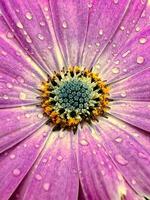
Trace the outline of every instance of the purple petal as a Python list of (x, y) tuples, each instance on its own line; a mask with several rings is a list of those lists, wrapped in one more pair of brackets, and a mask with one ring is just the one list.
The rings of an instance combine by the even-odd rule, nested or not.
[(111, 85), (111, 89), (110, 94), (111, 92), (111, 98), (116, 99), (132, 100), (143, 101), (149, 101), (150, 99), (150, 68), (147, 68), (147, 69), (132, 76), (121, 81), (115, 83)]
[[(77, 199), (78, 195), (78, 188), (79, 182), (77, 170), (77, 164), (75, 158), (74, 152), (72, 148), (72, 144), (71, 137), (69, 133), (63, 132), (63, 137), (61, 136), (59, 138), (57, 132), (54, 132), (49, 138), (46, 144), (44, 149), (33, 167), (21, 185), (19, 189), (16, 193), (18, 194), (20, 200), (24, 199), (25, 200), (35, 200), (33, 199), (39, 200), (43, 199), (44, 200), (55, 199), (60, 200), (64, 200), (68, 199), (72, 200)], [(62, 133), (61, 131), (59, 134), (60, 136)]]
[(50, 10), (49, 6), (49, 2), (45, 0), (39, 0), (38, 2), (35, 0), (28, 2), (27, 0), (23, 1), (18, 0), (8, 1), (2, 0), (0, 3), (1, 11), (3, 15), (6, 22), (10, 28), (10, 30), (13, 30), (15, 36), (15, 40), (17, 40), (28, 54), (32, 57), (32, 59), (36, 61), (39, 66), (49, 73), (53, 70), (58, 69), (63, 63), (62, 57), (58, 47), (57, 42), (53, 28)]
[[(103, 74), (104, 78), (108, 80), (110, 82), (114, 80), (119, 79), (122, 77), (126, 77), (135, 72), (141, 69), (135, 66), (133, 68), (133, 64), (136, 65), (136, 60), (138, 56), (142, 55), (142, 52), (146, 57), (145, 52), (143, 52), (143, 46), (144, 45), (139, 44), (138, 39), (138, 37), (142, 37), (143, 33), (138, 33), (139, 30), (143, 30), (141, 26), (140, 29), (137, 29), (139, 21), (143, 20), (142, 13), (145, 13), (146, 1), (136, 0), (130, 0), (130, 4), (125, 16), (124, 17), (112, 39), (107, 46), (103, 52), (96, 61), (99, 67), (99, 71)], [(147, 13), (147, 19), (146, 23), (144, 27), (149, 23), (148, 21), (149, 13)], [(145, 16), (144, 19), (145, 21)]]
[(47, 118), (43, 117), (41, 109), (37, 108), (33, 106), (28, 106), (30, 107), (25, 106), (27, 107), (21, 107), (9, 109), (1, 109), (0, 112), (0, 152), (2, 152), (7, 149), (8, 149), (24, 139), (36, 131), (46, 122)]
[(91, 4), (90, 5), (89, 22), (87, 31), (85, 47), (84, 51), (82, 64), (86, 67), (93, 67), (96, 63), (97, 60), (101, 54), (110, 42), (110, 41), (116, 33), (117, 30), (120, 25), (121, 22), (125, 16), (128, 12), (128, 9), (133, 6), (130, 0), (114, 1), (103, 1), (93, 0)]
[(150, 63), (150, 60), (149, 56), (150, 52), (149, 46), (150, 42), (149, 43), (150, 35), (149, 37), (150, 28), (147, 28), (147, 29), (140, 33), (136, 35), (137, 36), (133, 38), (127, 42), (111, 62), (104, 67), (105, 69), (104, 74), (105, 72), (104, 78), (106, 78), (110, 83), (114, 81), (122, 79), (128, 77), (145, 69), (149, 67)]
[(117, 167), (118, 169), (131, 187), (139, 194), (144, 196), (148, 196), (150, 193), (150, 171), (149, 167), (150, 161), (150, 154), (149, 156), (150, 148), (150, 138), (143, 132), (134, 127), (131, 126), (121, 121), (110, 116), (108, 119), (104, 119), (99, 122), (100, 123), (96, 125), (97, 132), (98, 131), (101, 136), (103, 143), (104, 147), (105, 147), (107, 152)]
[[(82, 61), (82, 65), (88, 67), (92, 60), (98, 52), (102, 51), (104, 47), (105, 47), (116, 30), (121, 20), (125, 13), (129, 3), (129, 0), (127, 1), (124, 0), (118, 3), (106, 2), (94, 0), (90, 1), (86, 0), (82, 1), (76, 1), (70, 0), (72, 1), (64, 0), (66, 1), (60, 0), (62, 1), (51, 1), (52, 12), (52, 16), (54, 19), (54, 27), (61, 46), (62, 51), (67, 59), (67, 64), (72, 65), (80, 65)], [(114, 25), (110, 26), (110, 23)], [(83, 57), (83, 63), (82, 60), (82, 55)], [(107, 18), (107, 20), (103, 20)]]
[(49, 131), (49, 127), (44, 126), (38, 131), (26, 140), (7, 152), (6, 152), (0, 156), (0, 184), (0, 189), (1, 199), (6, 200), (8, 200), (11, 195), (15, 190), (27, 173), (37, 158), (42, 149), (47, 138), (46, 136), (45, 138), (45, 132)]
[(147, 131), (150, 131), (150, 103), (148, 102), (129, 101), (128, 101), (113, 101), (110, 106), (111, 108), (109, 112), (109, 113), (118, 118), (130, 124)]
[(102, 200), (106, 199), (109, 200), (113, 200), (111, 199), (117, 200), (121, 199), (125, 194), (125, 197), (127, 193), (126, 189), (126, 185), (123, 178), (111, 160), (102, 144), (101, 138), (99, 134), (95, 132), (95, 129), (88, 127), (83, 127), (85, 128), (79, 130), (78, 132), (79, 138), (78, 150), (77, 154), (78, 158), (79, 175), (85, 199)]

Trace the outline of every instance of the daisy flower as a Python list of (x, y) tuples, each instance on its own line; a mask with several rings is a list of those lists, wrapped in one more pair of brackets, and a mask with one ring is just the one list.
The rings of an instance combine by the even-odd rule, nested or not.
[(150, 65), (150, 1), (142, 0), (0, 0), (0, 200), (142, 200), (150, 198)]

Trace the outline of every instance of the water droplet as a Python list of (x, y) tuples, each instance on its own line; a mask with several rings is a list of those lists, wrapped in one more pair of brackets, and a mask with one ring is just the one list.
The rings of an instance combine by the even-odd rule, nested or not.
[(121, 97), (126, 97), (127, 95), (127, 94), (124, 90), (121, 94)]
[(133, 179), (132, 178), (131, 182), (134, 186), (136, 183), (137, 182)]
[(123, 58), (127, 56), (131, 51), (129, 50), (125, 52), (122, 56)]
[(3, 95), (3, 99), (7, 100), (8, 99), (10, 98), (6, 95)]
[(140, 158), (146, 159), (147, 157), (144, 153), (140, 152), (138, 154)]
[(103, 170), (101, 170), (101, 174), (104, 175), (105, 175), (105, 171)]
[(88, 8), (92, 8), (93, 5), (92, 2), (88, 2), (87, 6), (88, 4)]
[(47, 11), (49, 10), (47, 6), (45, 6), (44, 9), (45, 12), (49, 12)]
[(66, 21), (63, 21), (62, 26), (63, 28), (67, 28), (68, 26)]
[(21, 172), (18, 168), (17, 168), (13, 170), (13, 174), (16, 176), (19, 176)]
[(24, 83), (25, 82), (24, 78), (23, 78), (20, 76), (18, 76), (17, 79), (20, 83)]
[(40, 174), (36, 174), (35, 177), (36, 180), (40, 181), (42, 178), (42, 176)]
[(25, 15), (28, 20), (31, 20), (33, 17), (31, 13), (29, 12), (27, 12), (26, 15)]
[(118, 137), (114, 140), (119, 143), (122, 142), (122, 138)]
[(103, 30), (101, 28), (99, 31), (99, 35), (102, 36), (103, 34)]
[(64, 158), (62, 156), (58, 156), (57, 159), (58, 160), (60, 161)]
[(114, 74), (118, 74), (120, 71), (120, 69), (118, 67), (114, 67), (113, 69), (112, 67), (112, 71)]
[(122, 155), (118, 154), (115, 156), (116, 161), (120, 164), (123, 165), (127, 165), (128, 163), (128, 162)]
[(120, 26), (120, 30), (124, 31), (125, 29), (125, 27), (124, 26)]
[(15, 154), (11, 154), (10, 156), (10, 160), (11, 158), (12, 160), (15, 159), (16, 155), (15, 157)]
[(114, 0), (114, 3), (117, 4), (119, 3), (119, 0)]
[(135, 31), (136, 29), (136, 32), (139, 32), (140, 31), (140, 27), (136, 27)]
[(44, 36), (43, 35), (39, 33), (38, 36), (38, 37), (40, 40), (44, 40)]
[(80, 144), (84, 146), (88, 145), (88, 141), (84, 139), (82, 139), (81, 141), (80, 139)]
[(142, 64), (144, 61), (144, 57), (142, 56), (138, 56), (136, 61), (137, 61), (138, 64)]
[(42, 119), (43, 118), (43, 114), (41, 113), (39, 113), (38, 116), (38, 118)]
[(12, 39), (14, 36), (12, 32), (7, 32), (6, 36), (7, 36), (8, 39)]
[(139, 41), (140, 44), (145, 44), (147, 42), (147, 38), (140, 38)]
[(32, 43), (32, 41), (30, 37), (30, 36), (27, 35), (26, 37), (26, 41), (29, 43)]
[(17, 22), (16, 25), (18, 28), (23, 29), (23, 26), (21, 22)]
[(45, 22), (41, 21), (40, 24), (41, 26), (45, 26)]
[(8, 83), (5, 85), (9, 88), (12, 88), (14, 86), (10, 83)]
[(47, 163), (48, 159), (44, 158), (42, 161), (43, 163)]
[(47, 182), (43, 184), (43, 189), (46, 191), (48, 191), (50, 186), (51, 185)]
[(21, 100), (25, 100), (26, 98), (26, 94), (24, 92), (20, 92), (19, 97)]

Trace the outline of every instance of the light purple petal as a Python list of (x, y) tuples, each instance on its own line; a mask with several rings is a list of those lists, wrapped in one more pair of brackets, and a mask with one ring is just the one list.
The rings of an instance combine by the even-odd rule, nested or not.
[(56, 41), (55, 34), (53, 28), (50, 10), (49, 6), (49, 2), (46, 0), (39, 0), (38, 2), (35, 0), (28, 2), (27, 0), (23, 1), (17, 0), (9, 1), (1, 0), (0, 5), (2, 14), (6, 22), (10, 28), (12, 30), (16, 40), (20, 43), (23, 48), (42, 69), (50, 73), (51, 71), (59, 69), (59, 66), (63, 64), (63, 60)]
[(47, 136), (45, 136), (45, 132), (49, 131), (49, 127), (44, 126), (38, 131), (30, 137), (15, 147), (6, 152), (0, 156), (0, 184), (0, 191), (1, 199), (6, 200), (8, 200), (11, 195), (12, 194), (23, 179), (37, 158), (42, 149), (47, 138)]
[[(110, 82), (119, 79), (123, 77), (126, 77), (140, 70), (140, 68), (136, 67), (137, 66), (133, 67), (133, 63), (135, 66), (137, 57), (141, 55), (139, 54), (145, 53), (142, 55), (146, 57), (146, 49), (143, 45), (139, 44), (138, 39), (143, 36), (143, 34), (147, 35), (144, 30), (145, 27), (148, 26), (149, 20), (148, 22), (149, 13), (147, 13), (147, 17), (142, 17), (145, 12), (146, 2), (147, 1), (135, 0), (131, 0), (130, 5), (124, 17), (112, 39), (107, 46), (103, 52), (100, 56), (98, 60), (94, 60), (99, 68), (98, 70), (102, 73), (103, 77), (109, 81)], [(140, 25), (140, 29), (138, 26), (138, 22), (142, 20), (147, 22), (146, 23), (143, 29)], [(143, 49), (144, 47), (145, 51), (143, 53)], [(139, 33), (137, 32), (142, 31)], [(141, 65), (136, 65), (139, 66)]]
[(99, 122), (96, 126), (97, 131), (99, 131), (100, 136), (101, 136), (104, 147), (105, 147), (108, 154), (111, 158), (120, 172), (121, 172), (123, 176), (131, 187), (139, 194), (145, 196), (149, 196), (150, 192), (150, 171), (149, 167), (150, 163), (150, 140), (149, 136), (145, 133), (136, 128), (129, 125), (117, 119), (110, 116), (108, 119), (104, 119)]
[(102, 143), (101, 137), (99, 133), (95, 129), (91, 127), (91, 128), (87, 126), (83, 128), (78, 131), (79, 139), (78, 149), (77, 154), (78, 159), (79, 175), (81, 183), (81, 186), (83, 190), (83, 194), (80, 196), (84, 195), (85, 199), (90, 200), (88, 199), (95, 200), (105, 200), (103, 199), (112, 200), (119, 200), (125, 196), (126, 196), (128, 192), (127, 189), (126, 184), (118, 169), (117, 169), (107, 153)]
[(118, 29), (122, 20), (128, 12), (128, 9), (133, 6), (131, 3), (132, 1), (128, 0), (116, 1), (102, 1), (94, 0), (89, 4), (90, 8), (89, 21), (87, 33), (85, 46), (83, 56), (82, 65), (86, 67), (93, 67), (98, 58), (110, 42), (113, 37)]
[[(66, 132), (62, 133), (54, 132), (48, 139), (44, 149), (36, 162), (34, 166), (30, 171), (26, 178), (22, 183), (19, 189), (16, 193), (19, 197), (20, 200), (41, 200), (41, 199), (45, 200), (49, 200), (49, 199), (53, 200), (57, 199), (58, 200), (67, 200), (65, 199), (73, 200), (77, 199), (78, 195), (79, 180), (78, 178), (77, 165), (70, 134)], [(62, 136), (63, 133), (63, 137)]]
[(150, 99), (150, 68), (147, 68), (147, 69), (136, 74), (132, 76), (121, 81), (115, 83), (111, 85), (111, 90), (110, 92), (111, 98), (115, 99), (126, 100), (144, 101), (149, 101)]
[(111, 109), (110, 109), (109, 113), (118, 118), (128, 123), (144, 130), (149, 132), (150, 130), (150, 104), (149, 102), (131, 101), (127, 101), (123, 100), (125, 101), (115, 101), (110, 104)]
[(0, 152), (2, 152), (7, 149), (8, 149), (24, 139), (39, 129), (47, 120), (42, 114), (42, 113), (41, 109), (34, 106), (25, 106), (27, 107), (22, 107), (7, 109), (0, 109)]

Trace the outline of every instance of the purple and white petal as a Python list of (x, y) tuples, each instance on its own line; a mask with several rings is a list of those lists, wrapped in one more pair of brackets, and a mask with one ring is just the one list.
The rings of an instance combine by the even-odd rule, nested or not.
[(111, 88), (110, 93), (111, 98), (112, 98), (115, 100), (123, 100), (140, 101), (145, 101), (149, 102), (150, 98), (150, 68), (148, 68), (130, 77), (118, 82), (112, 84), (110, 87)]
[(0, 183), (0, 191), (1, 199), (6, 200), (10, 199), (9, 198), (18, 186), (30, 169), (36, 160), (38, 156), (43, 148), (48, 136), (49, 135), (45, 133), (49, 133), (50, 129), (49, 127), (45, 126), (44, 125), (41, 129), (27, 139), (20, 143), (16, 146), (8, 151), (0, 155)]
[(8, 1), (2, 0), (0, 3), (1, 11), (6, 23), (10, 27), (10, 31), (13, 31), (15, 38), (21, 45), (26, 53), (45, 71), (51, 73), (51, 71), (58, 70), (63, 64), (63, 58), (58, 46), (53, 27), (53, 23), (51, 18), (51, 14), (48, 0), (38, 0), (38, 4), (36, 0), (30, 1), (26, 1), (28, 0), (22, 1), (18, 0)]
[[(97, 60), (95, 60), (96, 64), (95, 68), (97, 68), (97, 71), (100, 71), (104, 77), (106, 79), (110, 82), (119, 78), (127, 76), (133, 72), (137, 72), (134, 70), (138, 70), (138, 68), (133, 69), (133, 64), (136, 64), (136, 58), (141, 55), (136, 54), (135, 48), (136, 49), (138, 53), (143, 53), (143, 52), (139, 50), (144, 46), (139, 44), (138, 37), (141, 37), (142, 37), (144, 29), (138, 29), (142, 32), (140, 33), (139, 34), (137, 30), (137, 25), (139, 21), (143, 20), (142, 13), (146, 12), (145, 11), (146, 3), (148, 1), (135, 0), (131, 0), (127, 11), (124, 17), (119, 25), (117, 30), (115, 33), (107, 46)], [(148, 20), (146, 22), (147, 28), (148, 30), (148, 25), (149, 21)], [(132, 59), (132, 60), (128, 58), (129, 57), (133, 58)], [(147, 19), (148, 19), (149, 14), (148, 13)]]
[(32, 134), (38, 130), (47, 120), (47, 118), (42, 115), (42, 109), (38, 108), (35, 106), (24, 106), (26, 107), (21, 106), (23, 107), (4, 109), (0, 109), (0, 152), (2, 152), (7, 149), (8, 149), (18, 143)]
[(95, 200), (105, 200), (103, 199), (112, 200), (119, 200), (125, 196), (126, 196), (127, 192), (126, 184), (125, 184), (124, 180), (119, 171), (115, 166), (105, 149), (102, 143), (103, 142), (101, 137), (99, 133), (93, 127), (85, 126), (81, 129), (79, 129), (78, 134), (79, 135), (78, 144), (77, 154), (78, 162), (79, 174), (81, 185), (85, 199), (90, 200), (88, 199)]
[(97, 123), (95, 128), (99, 131), (100, 137), (102, 138), (103, 144), (108, 154), (111, 158), (113, 162), (128, 183), (139, 195), (146, 196), (148, 197), (150, 193), (150, 178), (149, 180), (150, 172), (149, 168), (150, 162), (150, 140), (149, 136), (145, 133), (139, 130), (139, 129), (129, 125), (113, 117), (109, 116), (108, 119), (104, 119)]
[(114, 116), (134, 126), (144, 130), (150, 132), (150, 102), (131, 101), (130, 100), (128, 101), (123, 100), (121, 101), (117, 100), (119, 101), (115, 101), (110, 104), (111, 109), (110, 109), (109, 113)]
[(42, 152), (32, 168), (28, 174), (26, 178), (22, 183), (16, 193), (19, 197), (20, 200), (41, 200), (41, 199), (45, 200), (49, 200), (49, 199), (53, 200), (57, 199), (58, 200), (73, 200), (77, 199), (78, 195), (79, 180), (78, 176), (77, 167), (77, 163), (74, 152), (72, 144), (72, 138), (70, 133), (64, 132), (55, 132), (50, 135), (44, 148)]

